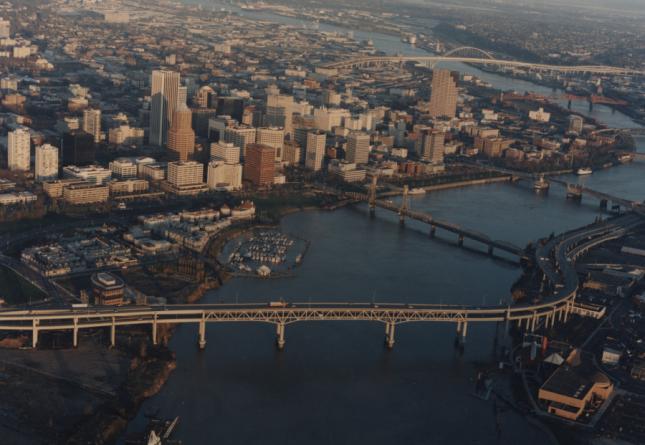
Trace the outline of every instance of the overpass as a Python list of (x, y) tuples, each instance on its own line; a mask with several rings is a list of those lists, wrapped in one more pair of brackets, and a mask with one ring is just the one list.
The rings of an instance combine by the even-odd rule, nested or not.
[(645, 76), (645, 71), (630, 68), (599, 65), (577, 65), (573, 66), (546, 64), (503, 59), (496, 58), (490, 53), (477, 48), (469, 47), (461, 47), (453, 50), (443, 55), (423, 56), (361, 56), (341, 61), (324, 64), (321, 68), (327, 70), (349, 70), (357, 68), (374, 67), (389, 65), (398, 65), (410, 62), (427, 66), (432, 68), (437, 64), (443, 62), (458, 62), (476, 65), (492, 65), (509, 68), (522, 68), (534, 71), (547, 72), (556, 72), (564, 74), (570, 74), (583, 73), (601, 75)]
[(575, 301), (578, 285), (578, 278), (574, 266), (575, 260), (592, 248), (607, 241), (622, 237), (631, 229), (643, 223), (639, 215), (630, 214), (565, 233), (551, 239), (536, 250), (536, 263), (548, 284), (548, 293), (541, 302), (511, 306), (483, 306), (385, 303), (374, 304), (356, 303), (290, 303), (276, 302), (267, 304), (255, 303), (229, 305), (225, 304), (63, 308), (32, 310), (9, 309), (0, 311), (0, 331), (25, 332), (32, 333), (32, 347), (37, 348), (40, 332), (71, 331), (74, 346), (78, 346), (78, 335), (81, 330), (107, 328), (110, 332), (110, 344), (116, 345), (116, 327), (137, 326), (151, 326), (153, 344), (158, 342), (157, 328), (162, 325), (191, 324), (198, 326), (198, 343), (201, 349), (206, 346), (206, 324), (211, 323), (242, 323), (253, 322), (268, 323), (276, 326), (276, 339), (279, 349), (285, 346), (285, 326), (296, 323), (319, 321), (367, 321), (385, 324), (386, 343), (391, 349), (395, 341), (395, 330), (398, 325), (416, 322), (439, 322), (456, 324), (459, 342), (465, 341), (469, 324), (476, 323), (504, 322), (507, 328), (513, 323), (533, 332), (543, 321), (546, 326), (553, 326), (556, 321), (565, 321), (573, 313), (583, 313)]

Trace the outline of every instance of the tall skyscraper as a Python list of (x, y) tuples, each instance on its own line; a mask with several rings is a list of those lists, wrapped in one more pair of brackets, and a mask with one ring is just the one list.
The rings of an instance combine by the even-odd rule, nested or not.
[(172, 153), (174, 158), (181, 161), (186, 161), (194, 153), (195, 139), (195, 134), (192, 128), (192, 114), (185, 104), (182, 104), (174, 111), (172, 125), (168, 133), (168, 148)]
[(275, 173), (275, 149), (269, 146), (258, 144), (248, 144), (246, 152), (246, 158), (243, 170), (243, 179), (257, 187), (264, 187), (273, 184)]
[(99, 144), (101, 133), (101, 109), (86, 109), (83, 113), (83, 131), (90, 134), (94, 137), (94, 142)]
[(353, 132), (348, 136), (347, 151), (346, 158), (349, 162), (357, 164), (364, 164), (368, 163), (370, 148), (370, 135), (362, 132)]
[(326, 133), (320, 130), (318, 131), (311, 131), (307, 133), (305, 153), (305, 167), (315, 171), (321, 170), (325, 153), (326, 139)]
[(432, 162), (434, 164), (439, 165), (443, 164), (444, 154), (445, 133), (442, 131), (429, 128), (423, 128), (417, 142), (417, 152), (423, 160)]
[(429, 113), (433, 118), (442, 117), (455, 117), (457, 104), (458, 93), (457, 86), (458, 74), (445, 69), (435, 69), (433, 72), (431, 97), (429, 107)]
[(59, 149), (56, 147), (49, 144), (45, 144), (35, 148), (35, 179), (38, 181), (46, 181), (58, 179), (59, 167), (58, 159), (59, 157)]
[(180, 84), (180, 75), (176, 72), (164, 70), (154, 70), (152, 73), (151, 86), (151, 102), (150, 125), (150, 133), (149, 140), (152, 145), (162, 146), (166, 144), (168, 131), (171, 126), (173, 117), (173, 113), (177, 106)]
[(29, 130), (24, 128), (19, 128), (8, 133), (8, 169), (14, 171), (30, 171), (30, 145), (31, 139)]
[(63, 166), (70, 165), (78, 165), (76, 166), (88, 165), (94, 163), (95, 157), (95, 149), (94, 138), (91, 134), (78, 130), (74, 130), (64, 134), (62, 144)]

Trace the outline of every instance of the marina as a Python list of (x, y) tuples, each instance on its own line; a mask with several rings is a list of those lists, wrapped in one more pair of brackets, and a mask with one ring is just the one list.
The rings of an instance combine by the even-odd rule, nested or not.
[(223, 250), (223, 261), (234, 276), (256, 276), (261, 278), (290, 276), (294, 268), (301, 264), (309, 243), (305, 240), (297, 237), (284, 234), (277, 230), (271, 229), (257, 229), (230, 242)]

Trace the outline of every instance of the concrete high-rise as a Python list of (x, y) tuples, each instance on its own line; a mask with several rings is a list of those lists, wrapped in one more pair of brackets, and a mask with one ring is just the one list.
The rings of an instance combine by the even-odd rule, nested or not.
[(246, 149), (249, 144), (255, 143), (256, 139), (256, 128), (251, 127), (238, 126), (240, 127), (226, 127), (224, 131), (224, 141), (232, 143), (237, 146), (240, 147), (242, 160), (246, 155)]
[(246, 151), (246, 157), (243, 172), (243, 177), (244, 181), (249, 182), (256, 187), (265, 187), (273, 184), (275, 173), (275, 148), (266, 145), (256, 144), (248, 144)]
[(10, 23), (9, 21), (2, 18), (0, 18), (0, 38), (9, 38), (11, 34), (11, 28)]
[(257, 129), (256, 136), (256, 143), (270, 146), (275, 148), (276, 161), (282, 161), (282, 153), (284, 145), (284, 140), (285, 132), (283, 128), (273, 127), (268, 128), (261, 128)]
[(357, 164), (366, 164), (368, 163), (370, 148), (370, 135), (362, 132), (352, 132), (348, 137), (346, 158), (349, 162)]
[(421, 129), (419, 137), (417, 141), (417, 152), (423, 160), (431, 162), (436, 165), (443, 165), (444, 153), (445, 132), (429, 128), (425, 128)]
[(445, 69), (434, 69), (431, 87), (431, 97), (428, 111), (431, 117), (435, 118), (440, 117), (455, 117), (456, 113), (458, 94), (457, 86), (458, 74)]
[(177, 107), (180, 83), (180, 75), (176, 72), (164, 70), (153, 70), (151, 78), (151, 103), (149, 140), (152, 145), (162, 146), (167, 143), (168, 131), (171, 126), (174, 112)]
[(48, 181), (57, 179), (59, 175), (59, 149), (56, 147), (49, 144), (45, 144), (35, 148), (35, 179), (38, 181)]
[(99, 143), (101, 139), (101, 109), (86, 109), (83, 113), (83, 125), (82, 129), (87, 133), (91, 134), (94, 138), (94, 143)]
[(30, 171), (30, 145), (31, 139), (29, 130), (24, 128), (19, 128), (8, 133), (8, 169), (14, 171)]
[(227, 164), (231, 165), (235, 164), (239, 164), (240, 160), (240, 148), (236, 146), (232, 143), (221, 142), (211, 143), (210, 150), (211, 160), (219, 160), (223, 161)]
[(210, 189), (215, 189), (236, 190), (242, 187), (242, 164), (229, 164), (222, 160), (214, 160), (209, 162), (207, 174), (207, 184)]
[(307, 133), (305, 153), (305, 167), (311, 170), (317, 171), (322, 169), (323, 161), (325, 153), (326, 139), (326, 132), (318, 130), (320, 131), (311, 131)]
[(175, 160), (184, 161), (189, 159), (194, 152), (195, 142), (195, 134), (192, 128), (192, 114), (185, 104), (174, 110), (172, 125), (168, 133), (168, 148)]

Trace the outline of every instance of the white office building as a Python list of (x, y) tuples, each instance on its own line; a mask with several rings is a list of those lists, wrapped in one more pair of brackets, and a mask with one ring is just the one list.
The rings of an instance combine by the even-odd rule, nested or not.
[(30, 171), (30, 133), (28, 129), (20, 128), (8, 133), (8, 168), (12, 171)]

